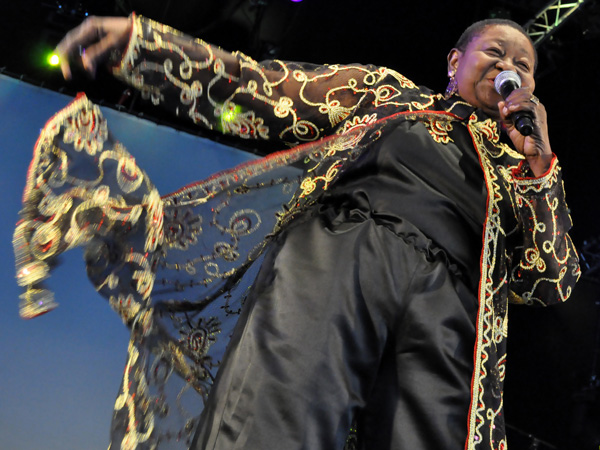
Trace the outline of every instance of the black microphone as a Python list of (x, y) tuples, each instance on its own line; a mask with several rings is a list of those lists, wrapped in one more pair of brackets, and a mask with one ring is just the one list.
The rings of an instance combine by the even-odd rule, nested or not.
[[(512, 91), (521, 87), (521, 80), (518, 74), (513, 71), (505, 70), (495, 77), (494, 84), (496, 91), (505, 99), (509, 96)], [(517, 111), (511, 115), (513, 121), (518, 131), (524, 136), (530, 135), (533, 131), (533, 118), (530, 112), (526, 111)]]

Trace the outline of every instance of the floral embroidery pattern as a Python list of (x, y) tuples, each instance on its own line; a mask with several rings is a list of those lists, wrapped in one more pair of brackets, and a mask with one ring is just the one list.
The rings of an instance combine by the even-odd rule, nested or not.
[(439, 143), (446, 144), (452, 141), (448, 133), (453, 130), (452, 122), (448, 121), (444, 121), (433, 119), (424, 123), (428, 131), (434, 140)]

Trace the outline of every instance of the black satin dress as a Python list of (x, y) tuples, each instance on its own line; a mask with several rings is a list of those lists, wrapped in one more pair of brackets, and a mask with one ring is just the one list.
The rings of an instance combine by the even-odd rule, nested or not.
[(233, 336), (213, 388), (192, 447), (198, 449), (271, 449), (342, 450), (354, 420), (358, 428), (355, 448), (374, 450), (431, 450), (463, 448), (466, 439), (477, 306), (476, 292), (486, 196), (482, 172), (466, 128), (456, 125), (451, 144), (440, 145), (433, 140), (422, 122), (402, 121), (384, 140), (375, 142), (313, 210), (279, 236), (266, 258)]

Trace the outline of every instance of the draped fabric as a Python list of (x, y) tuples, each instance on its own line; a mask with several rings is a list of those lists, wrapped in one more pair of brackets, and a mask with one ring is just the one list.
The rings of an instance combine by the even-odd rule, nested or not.
[[(446, 258), (420, 231), (407, 221), (385, 221), (380, 215), (360, 210), (322, 206), (291, 224), (270, 245), (236, 327), (205, 407), (192, 448), (197, 450), (270, 449), (299, 449), (322, 450), (347, 448), (356, 450), (387, 449), (433, 450), (463, 447), (467, 434), (466, 419), (469, 407), (477, 302), (474, 292), (448, 267)], [(356, 434), (347, 440), (353, 419)], [(331, 277), (331, 268), (335, 268), (337, 276)]]
[[(42, 286), (60, 252), (84, 244), (89, 278), (131, 330), (128, 358), (113, 418), (111, 448), (187, 448), (248, 290), (268, 243), (299, 217), (327, 202), (342, 205), (354, 180), (376, 180), (378, 170), (398, 165), (426, 181), (424, 167), (411, 166), (421, 154), (435, 157), (439, 179), (426, 183), (450, 205), (450, 238), (444, 234), (446, 220), (426, 232), (435, 252), (440, 251), (467, 276), (478, 300), (470, 412), (466, 418), (467, 449), (503, 449), (506, 445), (502, 404), (502, 383), (506, 367), (507, 301), (544, 305), (566, 300), (579, 274), (577, 255), (567, 234), (570, 223), (556, 157), (543, 177), (533, 178), (524, 159), (502, 141), (498, 124), (459, 98), (446, 100), (389, 69), (363, 65), (323, 66), (275, 61), (259, 64), (242, 54), (231, 54), (142, 17), (134, 17), (130, 43), (114, 73), (137, 88), (152, 101), (193, 122), (245, 138), (283, 141), (294, 148), (219, 174), (161, 197), (147, 176), (109, 130), (99, 108), (81, 96), (47, 123), (36, 146), (24, 194), (24, 209), (14, 237), (18, 281), (25, 289), (21, 305), (22, 317), (33, 317), (53, 309), (53, 295)], [(402, 216), (426, 197), (419, 193), (394, 197), (385, 190), (383, 212)], [(465, 203), (460, 190), (446, 190), (444, 182), (462, 174), (474, 182), (468, 189), (476, 197)], [(368, 155), (393, 155), (403, 147), (413, 149), (390, 165)], [(403, 127), (413, 130), (423, 149), (415, 150), (403, 131)], [(436, 219), (434, 207), (423, 218)], [(403, 144), (389, 148), (390, 139)], [(332, 269), (330, 277), (341, 276)]]

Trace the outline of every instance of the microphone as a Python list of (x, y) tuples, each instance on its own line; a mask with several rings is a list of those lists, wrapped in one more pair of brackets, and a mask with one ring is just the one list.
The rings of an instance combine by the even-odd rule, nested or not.
[[(513, 71), (505, 70), (496, 76), (494, 83), (496, 91), (505, 99), (509, 96), (512, 91), (521, 87), (521, 80), (518, 74)], [(524, 136), (530, 135), (533, 131), (533, 116), (527, 111), (517, 111), (511, 115), (513, 121), (518, 131)]]

